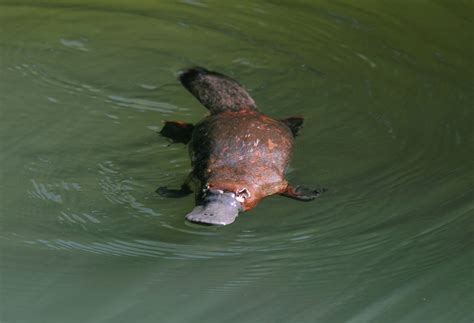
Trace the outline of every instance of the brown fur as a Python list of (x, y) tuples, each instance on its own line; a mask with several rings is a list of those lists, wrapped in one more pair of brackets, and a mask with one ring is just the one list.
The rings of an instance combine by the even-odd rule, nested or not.
[(213, 114), (225, 111), (237, 111), (244, 109), (256, 110), (256, 104), (245, 89), (236, 81), (226, 76), (216, 72), (212, 72), (199, 67), (195, 67), (188, 70), (180, 76), (181, 83)]

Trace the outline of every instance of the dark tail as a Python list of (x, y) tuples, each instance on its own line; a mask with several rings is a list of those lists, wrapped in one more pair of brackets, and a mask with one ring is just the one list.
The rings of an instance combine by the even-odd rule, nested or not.
[(210, 110), (211, 114), (215, 114), (226, 111), (238, 111), (246, 109), (256, 110), (256, 105), (254, 101), (245, 89), (236, 81), (222, 74), (207, 70), (201, 67), (193, 67), (182, 73), (179, 78), (184, 87), (198, 99), (204, 106)]

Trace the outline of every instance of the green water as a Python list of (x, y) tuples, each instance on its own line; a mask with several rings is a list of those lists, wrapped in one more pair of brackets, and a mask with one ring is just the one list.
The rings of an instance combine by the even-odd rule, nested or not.
[[(401, 322), (470, 322), (474, 321), (473, 156), (474, 136), (473, 1), (175, 1), (1, 1), (0, 6), (0, 323), (8, 322)], [(293, 183), (326, 187), (330, 190), (315, 202), (303, 203), (281, 197), (270, 197), (226, 228), (204, 227), (186, 223), (183, 216), (193, 208), (193, 197), (176, 200), (159, 197), (153, 191), (159, 186), (179, 186), (190, 169), (186, 147), (170, 144), (156, 134), (165, 119), (196, 122), (207, 113), (175, 80), (180, 70), (190, 65), (200, 65), (234, 76), (249, 89), (262, 111), (276, 117), (299, 115), (306, 117), (287, 178)]]

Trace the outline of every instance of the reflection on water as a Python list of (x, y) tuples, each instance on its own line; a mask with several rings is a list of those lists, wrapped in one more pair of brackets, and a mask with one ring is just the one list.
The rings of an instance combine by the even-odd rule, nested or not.
[[(1, 33), (0, 244), (0, 322), (468, 322), (473, 321), (472, 236), (473, 193), (472, 148), (472, 32), (472, 4), (431, 2), (374, 4), (289, 2), (246, 4), (236, 2), (188, 1), (167, 4), (144, 0), (137, 2), (5, 1), (0, 6)], [(280, 197), (267, 198), (255, 210), (241, 215), (233, 225), (222, 228), (201, 226), (185, 222), (183, 216), (193, 208), (193, 196), (177, 200), (162, 198), (155, 194), (157, 186), (179, 187), (190, 170), (186, 146), (171, 144), (156, 134), (165, 120), (197, 121), (207, 113), (179, 84), (176, 77), (180, 70), (190, 65), (201, 65), (233, 76), (248, 88), (262, 111), (277, 117), (301, 115), (306, 119), (288, 175), (291, 183), (329, 187), (329, 191), (313, 203), (302, 203)]]

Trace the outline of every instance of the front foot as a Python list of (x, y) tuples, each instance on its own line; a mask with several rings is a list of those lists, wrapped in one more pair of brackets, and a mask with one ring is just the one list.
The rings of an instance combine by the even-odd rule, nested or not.
[(293, 186), (289, 185), (286, 189), (281, 195), (298, 200), (303, 201), (309, 201), (313, 200), (322, 194), (322, 193), (327, 191), (327, 189), (325, 188), (321, 188), (317, 189), (301, 186)]
[(159, 187), (156, 191), (160, 196), (164, 197), (173, 198), (177, 198), (184, 197), (192, 193), (192, 191), (187, 184), (183, 184), (180, 189), (170, 189), (166, 187)]
[(180, 121), (166, 121), (164, 126), (159, 133), (161, 135), (169, 139), (174, 143), (179, 143), (188, 144), (191, 139), (193, 130), (194, 128), (193, 124), (187, 123)]

